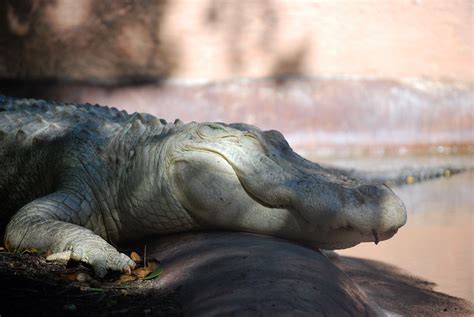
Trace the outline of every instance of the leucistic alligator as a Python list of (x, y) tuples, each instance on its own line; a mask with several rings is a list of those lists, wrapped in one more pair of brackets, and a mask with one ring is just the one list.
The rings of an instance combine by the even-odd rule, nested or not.
[(198, 123), (167, 122), (151, 115), (136, 113), (129, 115), (124, 111), (96, 105), (63, 104), (39, 100), (0, 97), (0, 224), (6, 225), (4, 240), (6, 246), (13, 250), (30, 248), (53, 252), (49, 259), (69, 258), (89, 263), (101, 277), (109, 270), (129, 271), (136, 265), (129, 257), (119, 252), (114, 245), (149, 235), (199, 230), (226, 230), (259, 233), (301, 242), (318, 248), (329, 249), (347, 248), (365, 242), (390, 239), (406, 221), (406, 210), (401, 200), (385, 185), (360, 181), (302, 158), (291, 149), (280, 132), (264, 131), (248, 124)]

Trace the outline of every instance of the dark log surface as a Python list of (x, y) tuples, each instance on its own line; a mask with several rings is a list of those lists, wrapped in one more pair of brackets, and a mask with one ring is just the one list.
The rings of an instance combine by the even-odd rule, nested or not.
[(256, 316), (278, 316), (282, 315), (303, 316), (350, 316), (377, 315), (389, 312), (403, 315), (438, 316), (468, 316), (473, 313), (472, 305), (464, 300), (433, 291), (434, 284), (409, 275), (392, 266), (380, 262), (346, 257), (328, 258), (318, 251), (287, 241), (270, 237), (243, 233), (216, 232), (212, 233), (189, 233), (151, 239), (131, 245), (131, 249), (138, 250), (139, 246), (147, 246), (147, 257), (159, 259), (164, 270), (158, 278), (148, 281), (136, 281), (126, 284), (117, 284), (118, 275), (112, 275), (104, 280), (69, 281), (65, 276), (72, 273), (83, 272), (91, 275), (90, 269), (80, 264), (47, 263), (38, 255), (0, 253), (0, 316), (33, 315), (47, 316), (64, 315), (86, 315), (209, 316), (221, 315)]

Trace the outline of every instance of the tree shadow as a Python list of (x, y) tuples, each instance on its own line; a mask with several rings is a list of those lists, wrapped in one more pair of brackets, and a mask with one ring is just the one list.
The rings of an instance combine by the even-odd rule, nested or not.
[(300, 45), (288, 53), (280, 55), (275, 57), (274, 64), (271, 73), (271, 77), (277, 85), (283, 85), (295, 78), (304, 77), (306, 74), (304, 62), (307, 56), (308, 52), (307, 42), (303, 41)]
[(162, 24), (167, 13), (169, 4), (167, 0), (135, 2), (125, 1), (104, 1), (100, 2), (82, 1), (75, 4), (69, 2), (50, 0), (39, 1), (31, 0), (18, 1), (9, 0), (0, 2), (0, 93), (18, 96), (24, 96), (47, 99), (49, 90), (55, 89), (59, 83), (86, 83), (92, 85), (135, 85), (147, 83), (159, 84), (170, 75), (179, 63), (179, 53), (174, 42), (161, 36)]
[(262, 28), (258, 33), (258, 42), (256, 45), (258, 50), (267, 53), (272, 51), (275, 38), (275, 31), (280, 23), (279, 18), (272, 0), (263, 0), (258, 2), (240, 1), (228, 1), (210, 0), (204, 16), (204, 22), (209, 28), (211, 32), (217, 28), (222, 32), (224, 32), (227, 43), (225, 43), (227, 55), (226, 58), (230, 67), (234, 72), (238, 73), (244, 65), (245, 61), (242, 57), (245, 49), (242, 44), (245, 40), (246, 34), (245, 26), (249, 23), (251, 23), (250, 18), (256, 18), (262, 24)]
[[(55, 93), (67, 86), (70, 94), (76, 84), (88, 87), (102, 87), (105, 94), (111, 89), (120, 89), (125, 86), (152, 84), (159, 85), (172, 76), (180, 64), (182, 55), (178, 48), (180, 39), (162, 35), (163, 23), (170, 11), (170, 1), (164, 0), (135, 2), (106, 0), (98, 3), (88, 0), (77, 2), (50, 0), (7, 0), (0, 2), (0, 93), (21, 97), (29, 97), (43, 99), (53, 99), (63, 95)], [(275, 44), (279, 41), (278, 34), (285, 31), (281, 19), (281, 10), (274, 1), (240, 2), (210, 0), (205, 6), (201, 23), (215, 36), (223, 36), (224, 43), (214, 45), (224, 46), (225, 53), (223, 57), (234, 76), (240, 76), (240, 72), (247, 67), (253, 51), (268, 59), (270, 66), (265, 74), (278, 84), (283, 84), (292, 78), (304, 76), (307, 72), (306, 63), (312, 40), (308, 34), (305, 39), (295, 40), (295, 47), (282, 49)], [(248, 23), (256, 23), (256, 28), (246, 29)], [(68, 100), (73, 101), (77, 99), (73, 96)]]

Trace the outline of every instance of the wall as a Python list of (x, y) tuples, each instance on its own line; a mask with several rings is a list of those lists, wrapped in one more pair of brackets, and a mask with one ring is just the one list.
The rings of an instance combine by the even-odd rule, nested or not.
[(196, 120), (244, 121), (267, 128), (279, 129), (286, 133), (295, 147), (322, 154), (344, 151), (352, 153), (366, 147), (373, 153), (403, 153), (423, 149), (433, 153), (472, 152), (474, 142), (473, 123), (472, 2), (467, 0), (361, 1), (257, 0), (229, 1), (225, 0), (119, 1), (30, 0), (26, 1), (2, 1), (0, 7), (0, 92), (17, 95), (110, 104), (134, 111), (147, 111), (170, 119), (175, 116)]

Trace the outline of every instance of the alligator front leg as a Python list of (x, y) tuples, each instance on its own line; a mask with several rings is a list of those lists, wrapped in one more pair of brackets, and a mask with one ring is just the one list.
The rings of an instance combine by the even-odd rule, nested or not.
[(52, 251), (53, 255), (47, 258), (54, 260), (68, 258), (90, 264), (93, 268), (97, 276), (102, 277), (110, 270), (129, 272), (135, 267), (135, 263), (127, 256), (119, 252), (102, 238), (91, 231), (74, 223), (81, 206), (73, 202), (81, 201), (73, 198), (72, 193), (64, 192), (56, 192), (35, 200), (21, 208), (11, 220), (7, 227), (5, 235), (5, 245), (12, 250), (18, 250), (30, 248), (34, 248), (40, 251)]

